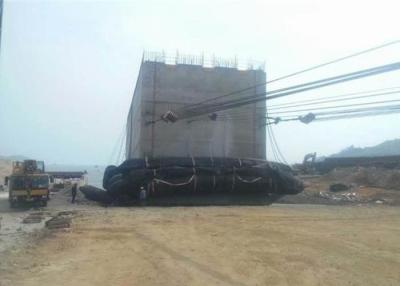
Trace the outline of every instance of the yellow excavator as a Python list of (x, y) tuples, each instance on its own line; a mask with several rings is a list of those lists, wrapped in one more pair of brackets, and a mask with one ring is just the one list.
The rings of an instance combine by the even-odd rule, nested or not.
[(50, 181), (50, 176), (45, 173), (44, 161), (29, 160), (25, 160), (22, 162), (19, 161), (13, 162), (12, 170), (12, 174), (5, 179), (5, 185), (8, 186), (9, 194), (9, 203), (12, 208), (17, 207), (19, 203), (30, 202), (37, 202), (44, 206), (46, 206), (49, 199)]

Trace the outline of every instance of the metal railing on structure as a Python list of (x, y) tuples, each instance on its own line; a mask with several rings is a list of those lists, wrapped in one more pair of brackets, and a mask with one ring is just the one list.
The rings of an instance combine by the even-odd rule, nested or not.
[(231, 59), (221, 58), (214, 55), (194, 55), (182, 54), (178, 52), (174, 53), (174, 54), (162, 52), (158, 52), (144, 51), (142, 61), (145, 62), (156, 62), (163, 63), (171, 65), (192, 65), (210, 68), (220, 67), (223, 68), (231, 68), (241, 70), (265, 70), (265, 61), (243, 60), (239, 59), (236, 57)]

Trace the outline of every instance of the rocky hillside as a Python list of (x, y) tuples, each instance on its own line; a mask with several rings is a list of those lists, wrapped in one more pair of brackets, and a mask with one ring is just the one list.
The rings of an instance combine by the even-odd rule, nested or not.
[(1, 156), (0, 154), (0, 160), (13, 161), (23, 161), (29, 159), (28, 157), (23, 156), (19, 155), (7, 156)]
[(0, 185), (4, 185), (4, 180), (5, 176), (10, 175), (12, 168), (12, 162), (13, 161), (9, 160), (0, 159)]
[(330, 157), (362, 157), (381, 156), (400, 155), (400, 139), (395, 139), (393, 140), (389, 140), (375, 146), (362, 148), (352, 146), (348, 147), (336, 154), (334, 154)]
[(27, 157), (18, 155), (12, 156), (1, 156), (0, 154), (0, 185), (4, 185), (4, 181), (5, 177), (11, 174), (12, 168), (12, 162), (15, 161), (22, 161), (28, 159)]

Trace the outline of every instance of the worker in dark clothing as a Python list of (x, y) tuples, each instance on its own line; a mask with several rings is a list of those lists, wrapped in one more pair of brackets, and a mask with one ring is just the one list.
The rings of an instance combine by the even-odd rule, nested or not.
[(139, 193), (139, 195), (140, 205), (144, 206), (146, 205), (147, 193), (143, 186), (141, 186)]
[(77, 183), (74, 183), (71, 190), (72, 192), (72, 199), (71, 203), (75, 203), (75, 199), (77, 194), (78, 188)]

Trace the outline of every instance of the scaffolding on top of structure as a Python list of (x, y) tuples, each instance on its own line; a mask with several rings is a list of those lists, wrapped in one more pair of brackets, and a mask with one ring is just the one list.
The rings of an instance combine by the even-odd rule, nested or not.
[(265, 61), (243, 60), (236, 57), (228, 59), (226, 58), (217, 57), (214, 55), (204, 55), (206, 54), (196, 55), (182, 54), (178, 52), (172, 53), (160, 52), (144, 51), (142, 59), (142, 62), (155, 62), (167, 64), (172, 65), (192, 65), (204, 67), (209, 68), (229, 68), (241, 70), (265, 70)]

